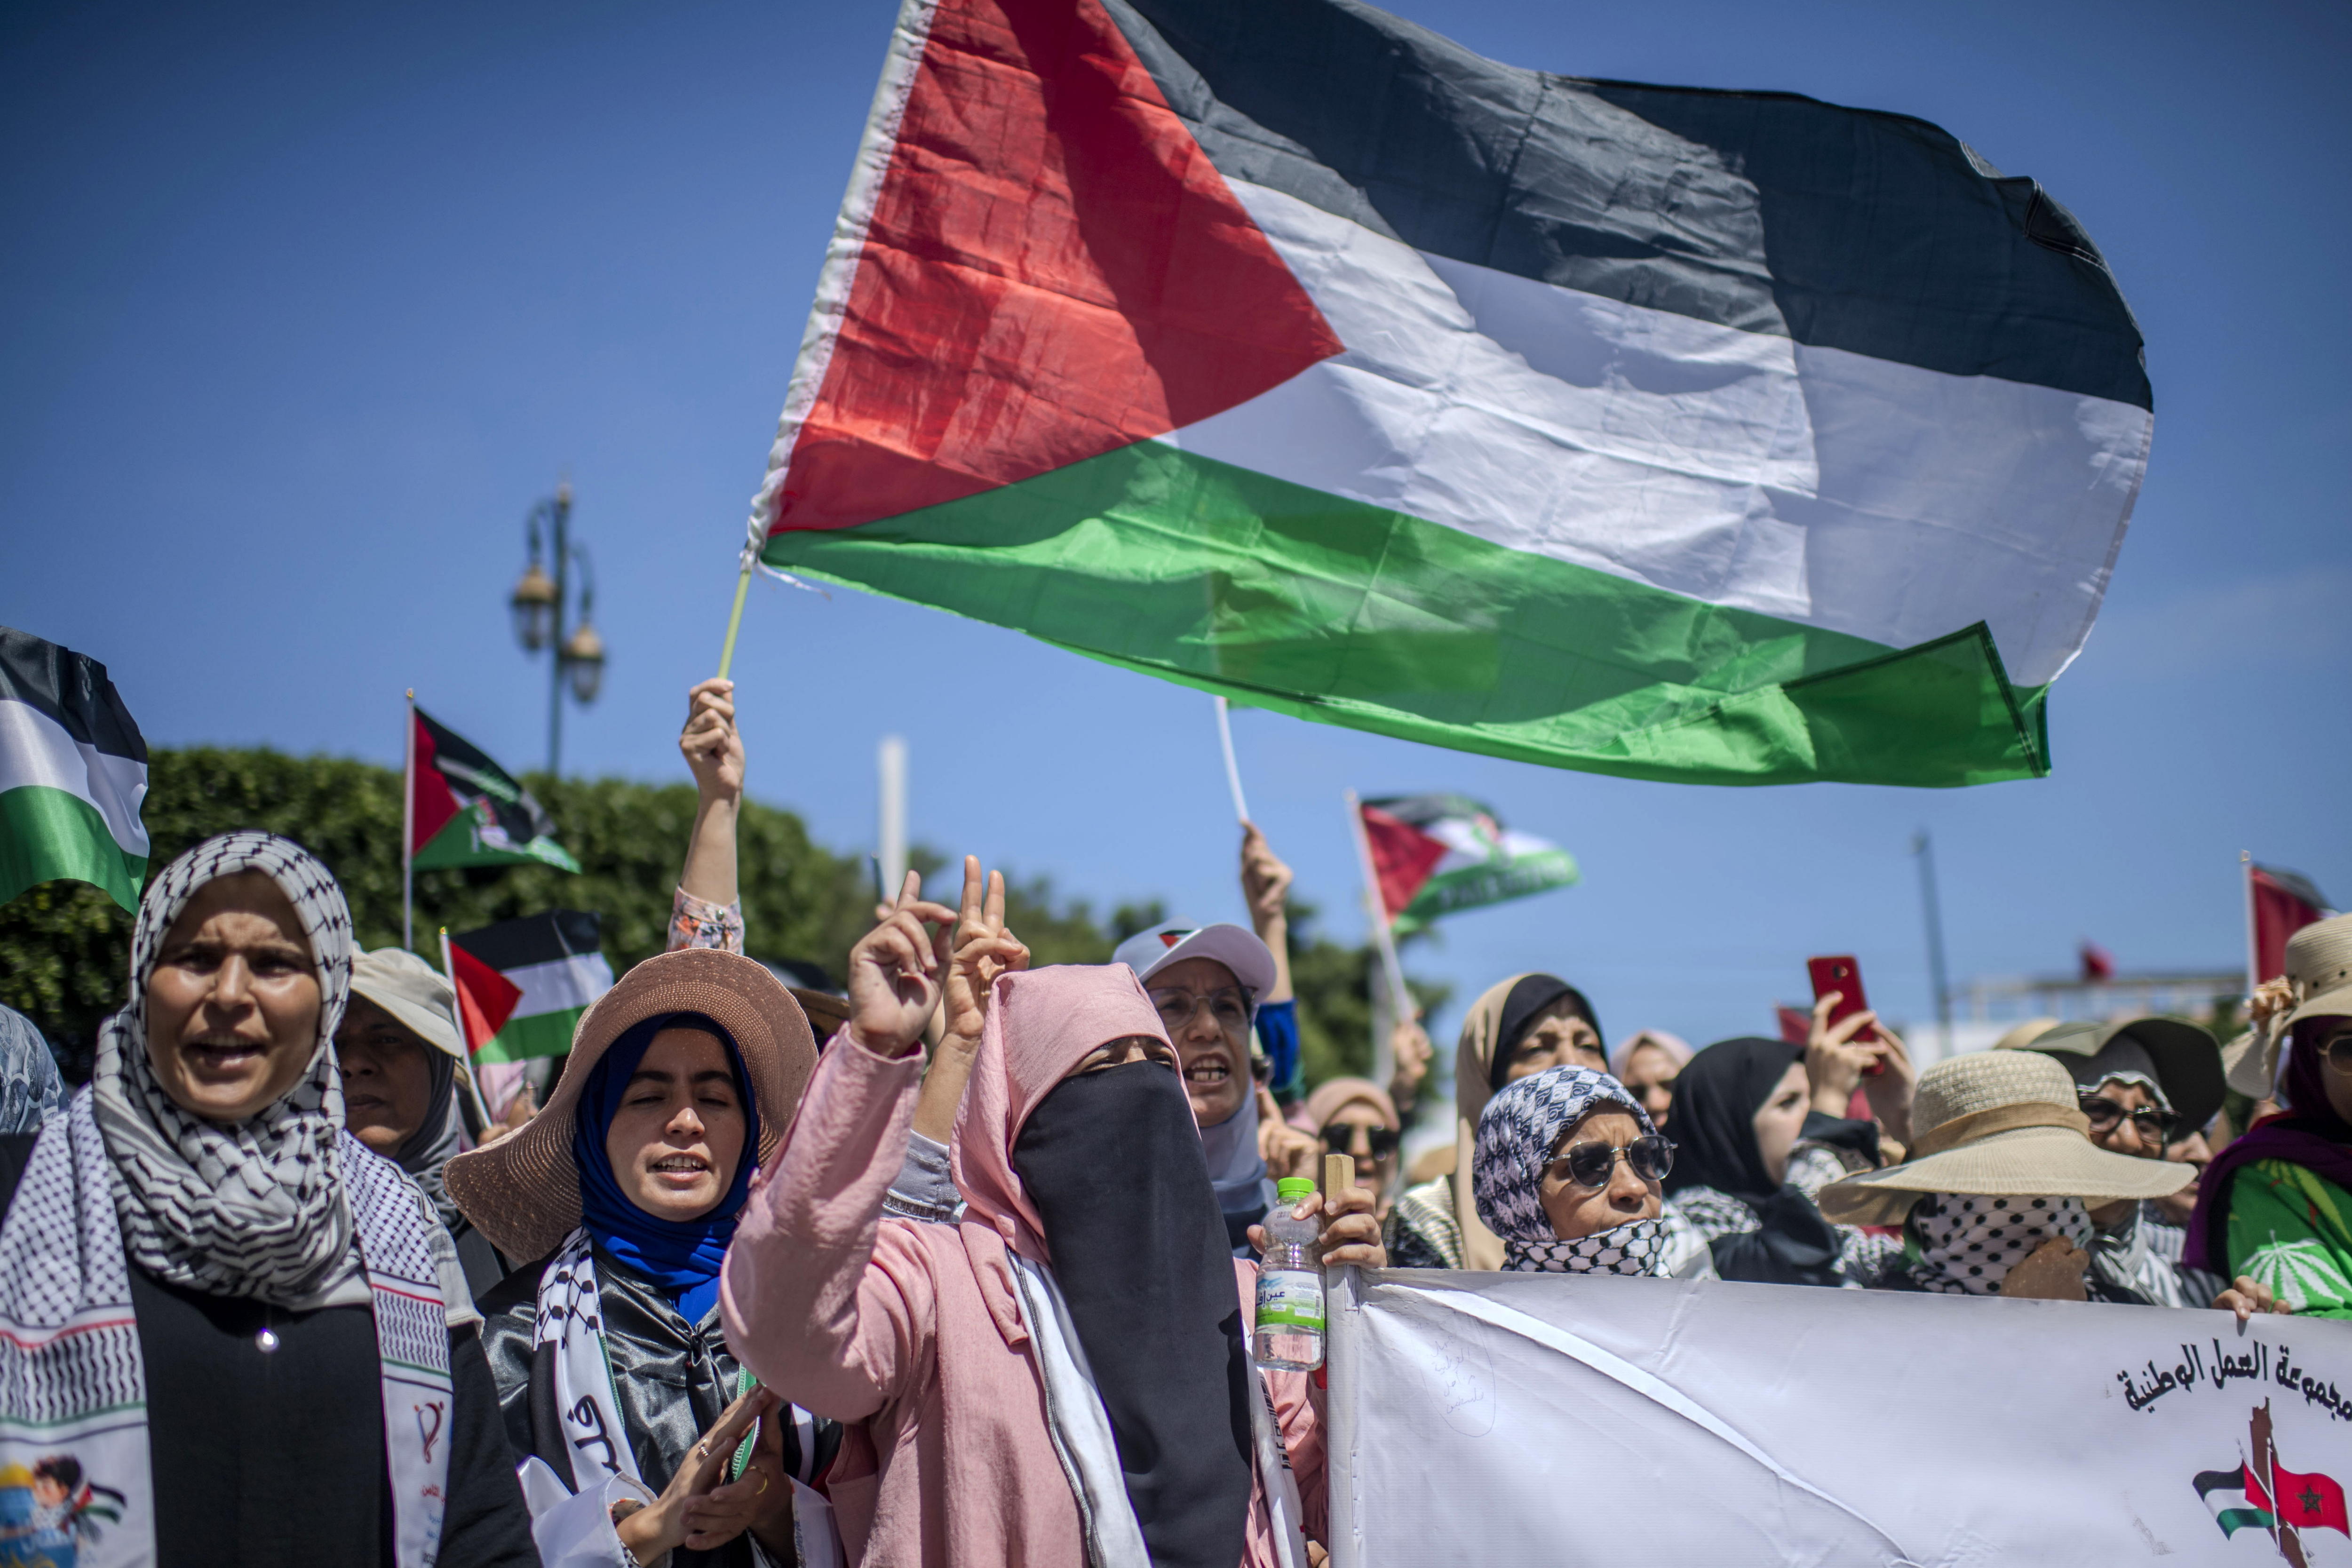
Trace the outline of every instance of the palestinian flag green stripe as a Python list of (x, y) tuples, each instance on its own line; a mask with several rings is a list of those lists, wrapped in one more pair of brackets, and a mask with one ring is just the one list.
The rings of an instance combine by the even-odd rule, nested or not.
[(2254, 1528), (2268, 1531), (2275, 1527), (2276, 1521), (2273, 1514), (2265, 1510), (2250, 1508), (2223, 1509), (2216, 1514), (2216, 1520), (2227, 1537), (2233, 1534), (2240, 1528)]
[(515, 1016), (474, 1055), (477, 1064), (517, 1062), (533, 1058), (565, 1055), (569, 1052), (576, 1026), (587, 1008), (577, 1008)]
[(0, 903), (37, 884), (53, 879), (75, 879), (97, 885), (125, 909), (136, 910), (148, 865), (148, 858), (127, 853), (115, 842), (101, 814), (89, 802), (64, 789), (30, 785), (0, 792)]
[(2041, 776), (2049, 770), (2041, 690), (2013, 688), (1981, 624), (1906, 651), (1738, 607), (1713, 605), (1148, 440), (1015, 483), (851, 529), (778, 531), (765, 546), (770, 563), (1018, 629), (1108, 662), (1296, 716), (1486, 754), (1640, 778), (1750, 785), (1821, 779), (1941, 786)]

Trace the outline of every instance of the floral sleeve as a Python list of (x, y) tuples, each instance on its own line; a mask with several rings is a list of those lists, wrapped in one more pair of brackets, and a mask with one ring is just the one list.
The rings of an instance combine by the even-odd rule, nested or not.
[(715, 949), (739, 954), (744, 952), (744, 920), (740, 901), (723, 906), (690, 896), (682, 887), (676, 890), (668, 934), (668, 951), (694, 948)]

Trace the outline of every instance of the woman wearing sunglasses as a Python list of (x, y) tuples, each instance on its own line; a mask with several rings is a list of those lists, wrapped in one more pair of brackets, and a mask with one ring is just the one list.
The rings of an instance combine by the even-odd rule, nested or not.
[[(2220, 1048), (2210, 1034), (2192, 1023), (2166, 1018), (2144, 1018), (2112, 1024), (2063, 1023), (2009, 1047), (2051, 1057), (2070, 1073), (2092, 1142), (2112, 1154), (2163, 1162), (2168, 1143), (2206, 1125), (2221, 1108), (2225, 1087)], [(2211, 1273), (2179, 1264), (2180, 1247), (2160, 1245), (2160, 1228), (2167, 1224), (2154, 1203), (2126, 1198), (2093, 1206), (2088, 1213), (2095, 1232), (2087, 1247), (2094, 1274), (2115, 1300), (2138, 1299), (2158, 1306), (2202, 1308), (2210, 1304), (2229, 1282)]]
[(1657, 1131), (1645, 1111), (1625, 1089), (1608, 1074), (1581, 1067), (1557, 1067), (1507, 1083), (1480, 1114), (1472, 1171), (1475, 1199), (1480, 1218), (1503, 1242), (1506, 1270), (1661, 1275), (1671, 1254), (1695, 1257), (1694, 1275), (1709, 1274), (1705, 1249), (1675, 1247), (1677, 1223), (1664, 1212), (1663, 1182), (1674, 1166), (1675, 1144)]
[(1385, 1223), (1394, 1185), (1402, 1132), (1402, 1122), (1391, 1096), (1370, 1079), (1340, 1077), (1320, 1085), (1305, 1101), (1296, 1122), (1318, 1135), (1323, 1153), (1351, 1154), (1356, 1162), (1357, 1182), (1377, 1194), (1376, 1215)]

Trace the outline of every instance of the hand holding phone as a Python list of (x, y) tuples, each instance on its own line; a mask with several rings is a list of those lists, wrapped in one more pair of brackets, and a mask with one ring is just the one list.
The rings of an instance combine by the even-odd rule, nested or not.
[[(1868, 1010), (1856, 959), (1851, 954), (1810, 957), (1807, 965), (1816, 1004), (1832, 992), (1839, 995), (1825, 1022), (1832, 1026), (1851, 1016)], [(1880, 1038), (1874, 1026), (1866, 1026), (1852, 1037), (1856, 1042), (1875, 1042)], [(1875, 1057), (1864, 1069), (1864, 1076), (1875, 1076), (1885, 1070), (1884, 1057)]]

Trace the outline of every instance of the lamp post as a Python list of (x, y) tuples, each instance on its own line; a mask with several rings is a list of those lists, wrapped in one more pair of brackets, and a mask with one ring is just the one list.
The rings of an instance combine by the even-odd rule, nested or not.
[[(509, 606), (518, 640), (527, 653), (552, 650), (548, 767), (551, 777), (559, 773), (562, 705), (567, 681), (574, 700), (585, 707), (598, 697), (605, 656), (602, 639), (592, 625), (593, 578), (587, 552), (567, 535), (572, 495), (567, 483), (560, 483), (554, 497), (537, 502), (527, 518), (528, 565), (509, 597)], [(567, 637), (565, 626), (571, 573), (576, 568), (581, 577), (577, 624)], [(543, 558), (553, 565), (551, 578), (542, 565)]]

